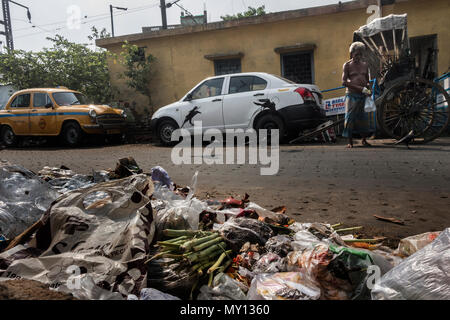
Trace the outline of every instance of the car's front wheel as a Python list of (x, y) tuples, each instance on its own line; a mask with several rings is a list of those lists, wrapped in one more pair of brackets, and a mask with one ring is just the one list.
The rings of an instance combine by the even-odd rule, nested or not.
[(11, 147), (16, 145), (17, 143), (17, 138), (12, 129), (8, 126), (5, 126), (1, 128), (0, 133), (0, 142), (1, 142), (7, 147)]
[(61, 137), (63, 141), (66, 145), (71, 147), (75, 147), (79, 145), (82, 139), (82, 131), (78, 123), (72, 122), (65, 124), (62, 130)]
[(158, 137), (163, 145), (170, 146), (175, 144), (177, 142), (175, 142), (171, 140), (172, 136), (172, 134), (177, 128), (178, 130), (178, 125), (173, 121), (168, 120), (164, 120), (158, 127)]
[[(272, 141), (272, 134), (274, 130), (279, 130), (279, 140), (281, 143), (284, 139), (284, 131), (285, 133), (283, 121), (277, 116), (271, 114), (267, 114), (263, 116), (256, 122), (255, 129), (257, 130), (258, 136), (258, 141), (262, 141), (260, 140), (266, 138), (269, 145)], [(267, 130), (266, 133), (265, 137), (264, 136), (260, 136), (260, 134), (259, 130)]]

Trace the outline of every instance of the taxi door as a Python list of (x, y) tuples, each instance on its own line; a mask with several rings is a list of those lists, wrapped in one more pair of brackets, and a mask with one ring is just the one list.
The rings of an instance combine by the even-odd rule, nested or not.
[(9, 107), (8, 112), (9, 116), (7, 116), (12, 129), (16, 135), (28, 135), (30, 131), (30, 126), (29, 119), (31, 94), (27, 93), (28, 94), (23, 94), (16, 96)]
[(53, 108), (53, 104), (48, 94), (44, 93), (35, 92), (33, 93), (32, 108), (30, 114), (30, 125), (31, 123), (30, 134), (33, 135), (56, 135), (57, 133), (56, 112)]

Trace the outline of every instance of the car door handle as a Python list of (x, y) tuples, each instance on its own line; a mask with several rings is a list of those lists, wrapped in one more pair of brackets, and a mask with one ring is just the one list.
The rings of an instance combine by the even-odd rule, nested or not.
[(216, 99), (212, 100), (212, 102), (218, 102), (223, 100), (221, 99)]
[(263, 96), (266, 94), (262, 93), (257, 93), (253, 95), (256, 97), (257, 96)]

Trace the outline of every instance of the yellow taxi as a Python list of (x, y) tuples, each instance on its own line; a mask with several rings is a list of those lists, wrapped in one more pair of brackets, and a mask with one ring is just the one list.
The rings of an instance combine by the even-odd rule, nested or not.
[(79, 144), (84, 134), (101, 134), (114, 135), (113, 139), (119, 137), (126, 131), (126, 115), (123, 110), (113, 108), (106, 105), (97, 105), (89, 104), (86, 97), (79, 92), (65, 88), (39, 88), (37, 89), (27, 89), (16, 92), (11, 96), (4, 109), (0, 111), (0, 141), (6, 146), (12, 146), (16, 144), (19, 136), (59, 136), (68, 146), (75, 146)]

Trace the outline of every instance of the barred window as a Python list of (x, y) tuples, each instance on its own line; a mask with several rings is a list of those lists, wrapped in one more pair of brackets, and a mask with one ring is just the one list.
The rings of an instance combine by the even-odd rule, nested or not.
[(293, 53), (285, 54), (281, 55), (282, 73), (283, 77), (288, 79), (296, 83), (309, 84), (314, 84), (313, 71), (313, 52), (297, 52)]
[(241, 71), (241, 59), (219, 59), (221, 60), (216, 60), (214, 61), (215, 69), (215, 75), (222, 75), (236, 73), (240, 73)]

